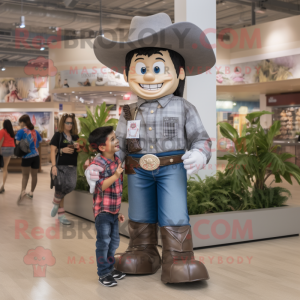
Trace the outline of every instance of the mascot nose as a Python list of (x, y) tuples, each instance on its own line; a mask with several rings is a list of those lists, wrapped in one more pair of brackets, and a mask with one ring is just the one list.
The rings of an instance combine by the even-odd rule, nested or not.
[(151, 72), (147, 72), (143, 77), (144, 80), (147, 81), (154, 81), (155, 79), (154, 73), (153, 75)]

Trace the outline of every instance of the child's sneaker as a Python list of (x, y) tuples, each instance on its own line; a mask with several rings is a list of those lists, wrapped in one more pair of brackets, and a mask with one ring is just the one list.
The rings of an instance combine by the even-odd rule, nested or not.
[(120, 280), (122, 279), (127, 275), (122, 272), (115, 269), (111, 272), (112, 277), (115, 279)]
[(99, 282), (103, 285), (109, 287), (111, 287), (117, 285), (117, 283), (113, 277), (113, 276), (109, 274), (110, 275), (105, 276), (107, 277), (101, 278), (99, 276)]

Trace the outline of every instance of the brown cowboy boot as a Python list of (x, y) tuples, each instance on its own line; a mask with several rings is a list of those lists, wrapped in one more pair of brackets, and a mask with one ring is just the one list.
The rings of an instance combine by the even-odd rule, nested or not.
[(161, 227), (162, 245), (162, 272), (161, 279), (163, 283), (171, 283), (190, 282), (210, 279), (205, 266), (201, 262), (194, 260), (193, 246), (191, 228), (188, 224), (184, 226), (169, 226)]
[(115, 263), (114, 267), (118, 270), (128, 274), (154, 274), (161, 266), (161, 258), (158, 251), (156, 246), (158, 242), (157, 238), (157, 234), (158, 228), (157, 224), (139, 223), (129, 220), (128, 226), (130, 239), (128, 248), (125, 253), (119, 253), (115, 254)]

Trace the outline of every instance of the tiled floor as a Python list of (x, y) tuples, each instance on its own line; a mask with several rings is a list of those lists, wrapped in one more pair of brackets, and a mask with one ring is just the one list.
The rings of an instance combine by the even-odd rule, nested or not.
[[(26, 199), (20, 206), (15, 205), (21, 188), (21, 174), (10, 174), (8, 179), (5, 193), (0, 196), (0, 300), (19, 299), (47, 299), (51, 300), (104, 299), (116, 300), (127, 299), (133, 300), (148, 299), (164, 299), (239, 300), (248, 299), (293, 300), (300, 299), (300, 237), (295, 237), (205, 249), (195, 251), (195, 257), (203, 256), (211, 279), (205, 282), (175, 285), (164, 285), (160, 280), (160, 269), (156, 274), (148, 276), (130, 276), (119, 282), (118, 286), (113, 288), (107, 288), (100, 285), (97, 280), (95, 257), (95, 236), (93, 223), (81, 220), (74, 216), (67, 216), (74, 221), (73, 229), (59, 228), (57, 239), (49, 238), (49, 227), (55, 227), (55, 219), (50, 217), (51, 203), (53, 192), (49, 187), (49, 167), (44, 167), (44, 173), (39, 174), (38, 185), (33, 200)], [(35, 270), (40, 277), (34, 277), (34, 267), (31, 262), (26, 260), (27, 250), (34, 249), (39, 246), (50, 249), (55, 261), (54, 265)], [(293, 198), (289, 200), (289, 204), (300, 205), (300, 199), (299, 195), (300, 187), (295, 184), (291, 186), (285, 183), (281, 185), (289, 188), (293, 194)], [(127, 238), (122, 237), (118, 252), (126, 249), (128, 242)], [(84, 227), (88, 226), (86, 230), (87, 235), (83, 234), (79, 226)]]

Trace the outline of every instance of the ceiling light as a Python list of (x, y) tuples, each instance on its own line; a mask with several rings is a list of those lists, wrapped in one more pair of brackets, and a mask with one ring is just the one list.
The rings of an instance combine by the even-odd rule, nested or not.
[(75, 93), (75, 91), (72, 91), (72, 93)]
[(50, 26), (49, 28), (52, 32), (56, 32), (56, 27), (54, 26)]
[(25, 28), (25, 16), (21, 16), (20, 21), (20, 28)]
[(1, 69), (1, 71), (5, 71), (7, 69), (3, 66)]
[(108, 92), (111, 94), (112, 94), (112, 92)]

